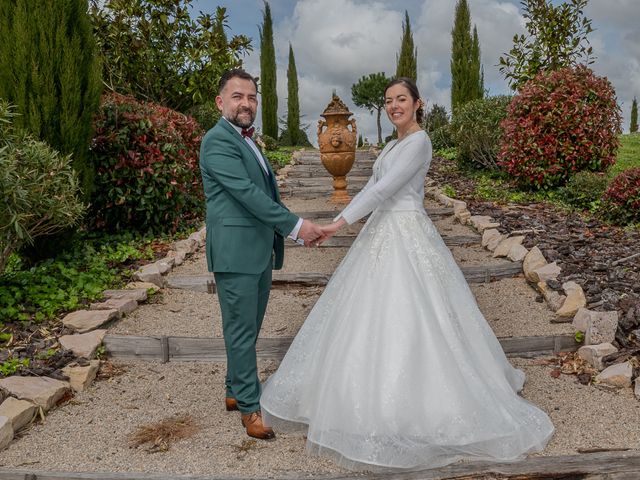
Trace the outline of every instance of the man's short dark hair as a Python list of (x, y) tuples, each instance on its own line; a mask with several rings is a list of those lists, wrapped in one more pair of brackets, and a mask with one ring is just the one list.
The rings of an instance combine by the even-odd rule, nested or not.
[(256, 88), (256, 92), (258, 89), (257, 79), (242, 69), (231, 69), (224, 72), (219, 81), (218, 88), (218, 93), (220, 94), (229, 80), (233, 78), (239, 78), (252, 81)]

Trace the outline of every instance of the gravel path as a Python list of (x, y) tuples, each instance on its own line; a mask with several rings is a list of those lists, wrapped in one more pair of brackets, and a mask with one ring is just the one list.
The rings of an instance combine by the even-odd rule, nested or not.
[[(124, 374), (94, 383), (91, 387), (48, 415), (45, 422), (35, 424), (0, 454), (0, 466), (38, 470), (68, 471), (159, 472), (166, 474), (269, 476), (288, 476), (310, 477), (315, 475), (345, 473), (329, 461), (304, 454), (305, 440), (301, 435), (281, 434), (272, 442), (254, 441), (245, 436), (237, 412), (227, 413), (223, 407), (225, 365), (220, 363), (176, 363), (128, 362)], [(581, 448), (640, 448), (640, 423), (628, 420), (638, 418), (640, 403), (634, 399), (631, 390), (609, 391), (581, 385), (572, 376), (550, 377), (551, 367), (540, 364), (540, 360), (510, 359), (527, 373), (527, 382), (522, 395), (541, 407), (550, 415), (558, 431), (542, 455), (575, 454)], [(145, 335), (221, 336), (220, 313), (216, 295), (188, 291), (166, 290), (151, 303), (144, 305), (111, 327), (110, 333)], [(553, 315), (544, 304), (536, 302), (537, 295), (521, 276), (487, 284), (472, 284), (471, 288), (483, 313), (498, 336), (532, 336), (573, 332), (569, 324), (550, 324)], [(322, 291), (322, 287), (273, 289), (261, 337), (294, 336)], [(176, 443), (167, 452), (153, 453), (128, 446), (128, 437), (138, 426), (184, 413), (191, 414), (201, 429), (192, 438)], [(347, 251), (342, 248), (287, 249), (284, 272), (332, 272)], [(478, 246), (451, 248), (460, 266), (503, 262)], [(334, 210), (338, 212), (340, 207), (328, 205), (325, 198), (311, 200), (287, 199), (287, 204), (293, 212)], [(206, 273), (205, 255), (200, 251), (169, 275), (189, 275)], [(473, 231), (449, 218), (434, 220), (442, 235), (469, 235)], [(276, 361), (261, 361), (259, 367), (263, 381), (278, 367)], [(356, 234), (361, 224), (350, 228), (349, 234)], [(439, 204), (430, 202), (430, 207), (441, 208)]]
[[(237, 412), (227, 413), (223, 407), (223, 386), (224, 364), (184, 363), (157, 364), (151, 363), (127, 363), (127, 372), (121, 376), (97, 382), (87, 392), (77, 395), (72, 401), (50, 413), (44, 423), (34, 425), (22, 438), (0, 453), (0, 466), (5, 467), (66, 471), (160, 472), (167, 474), (266, 476), (284, 476), (293, 472), (300, 477), (344, 472), (329, 461), (304, 454), (305, 440), (301, 435), (280, 434), (274, 442), (253, 442), (244, 435)], [(640, 423), (631, 420), (640, 416), (640, 406), (629, 389), (613, 392), (580, 385), (573, 376), (563, 376), (556, 380), (550, 376), (551, 367), (536, 365), (536, 360), (513, 359), (514, 364), (526, 372), (528, 380), (522, 395), (550, 414), (556, 429), (555, 435), (542, 455), (576, 454), (579, 448), (625, 448), (640, 449)], [(193, 438), (176, 443), (167, 452), (148, 453), (143, 448), (129, 448), (128, 437), (138, 426), (176, 415), (191, 414), (201, 429)], [(259, 364), (262, 378), (274, 371), (278, 364), (272, 361)]]

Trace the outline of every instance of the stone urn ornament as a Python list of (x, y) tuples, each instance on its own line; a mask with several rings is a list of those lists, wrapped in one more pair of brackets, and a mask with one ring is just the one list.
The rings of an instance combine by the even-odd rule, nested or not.
[(346, 204), (350, 202), (350, 198), (347, 192), (347, 181), (346, 176), (351, 169), (355, 160), (355, 155), (357, 140), (357, 129), (355, 119), (348, 119), (352, 114), (338, 96), (334, 93), (331, 101), (321, 116), (325, 118), (318, 121), (318, 140), (322, 163), (326, 169), (333, 177), (334, 192), (328, 202), (338, 204)]

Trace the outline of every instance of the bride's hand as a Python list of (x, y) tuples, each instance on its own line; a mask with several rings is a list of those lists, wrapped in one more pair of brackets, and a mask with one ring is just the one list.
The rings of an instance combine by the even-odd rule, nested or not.
[(346, 221), (341, 217), (339, 220), (331, 224), (327, 225), (321, 225), (320, 228), (324, 234), (318, 243), (321, 244), (328, 239), (335, 235), (342, 226), (346, 224)]

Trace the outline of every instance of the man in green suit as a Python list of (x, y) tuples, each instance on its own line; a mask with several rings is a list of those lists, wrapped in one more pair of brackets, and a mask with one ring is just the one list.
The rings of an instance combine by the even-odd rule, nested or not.
[(228, 71), (221, 77), (216, 104), (223, 118), (203, 137), (200, 154), (200, 166), (206, 199), (206, 247), (208, 268), (214, 275), (222, 313), (223, 331), (227, 355), (226, 397), (225, 402), (227, 410), (240, 410), (243, 425), (249, 436), (266, 439), (275, 437), (273, 430), (263, 425), (259, 403), (261, 387), (258, 379), (255, 346), (266, 308), (271, 287), (272, 269), (281, 269), (283, 262), (285, 236), (309, 246), (322, 239), (322, 232), (318, 226), (291, 213), (281, 202), (274, 174), (267, 161), (251, 138), (257, 107), (257, 84), (255, 79), (245, 71), (237, 69)]

